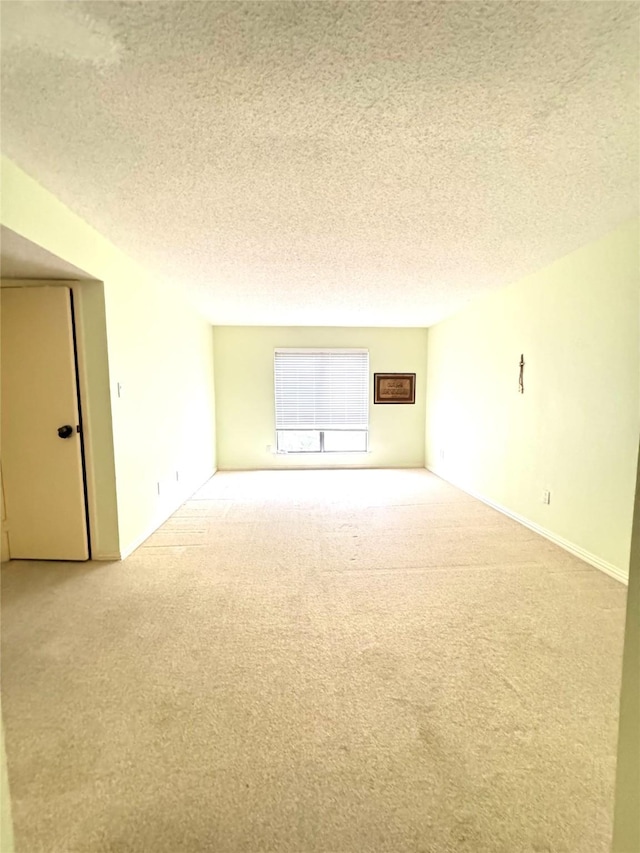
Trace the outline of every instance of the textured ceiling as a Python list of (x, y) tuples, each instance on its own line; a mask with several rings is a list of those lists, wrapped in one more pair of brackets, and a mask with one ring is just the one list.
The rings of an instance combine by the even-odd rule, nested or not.
[(215, 323), (386, 325), (429, 325), (487, 290), (505, 284), (594, 239), (638, 212), (639, 4), (626, 2), (352, 2), (140, 2), (4, 2), (2, 6), (2, 128), (5, 153), (121, 248), (148, 267), (178, 282)]

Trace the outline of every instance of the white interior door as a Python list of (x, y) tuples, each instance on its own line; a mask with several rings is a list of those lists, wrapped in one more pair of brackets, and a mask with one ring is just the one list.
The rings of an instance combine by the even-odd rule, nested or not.
[(61, 286), (6, 288), (1, 291), (1, 347), (2, 413), (1, 452), (10, 558), (85, 560), (89, 557), (81, 440), (78, 430), (79, 412), (70, 288)]

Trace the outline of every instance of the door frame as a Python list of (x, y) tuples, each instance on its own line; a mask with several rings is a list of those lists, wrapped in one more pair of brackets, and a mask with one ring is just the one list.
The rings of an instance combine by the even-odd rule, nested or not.
[[(111, 429), (110, 399), (106, 334), (104, 329), (104, 374), (99, 388), (96, 376), (90, 371), (87, 341), (88, 334), (85, 321), (87, 315), (85, 295), (89, 287), (99, 288), (102, 312), (104, 312), (104, 284), (96, 280), (15, 279), (2, 279), (1, 288), (52, 287), (65, 287), (71, 289), (72, 299), (78, 392), (81, 416), (86, 510), (90, 560), (120, 560), (118, 536), (115, 482), (115, 468), (113, 460), (113, 439)], [(101, 409), (108, 405), (108, 428), (98, 437), (92, 423), (99, 414), (92, 414), (97, 399)], [(101, 411), (99, 417), (104, 420), (106, 413)]]

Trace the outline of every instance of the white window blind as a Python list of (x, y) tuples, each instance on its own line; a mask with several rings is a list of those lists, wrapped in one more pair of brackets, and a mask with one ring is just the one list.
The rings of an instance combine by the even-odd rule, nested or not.
[(369, 412), (369, 351), (360, 349), (326, 350), (304, 349), (276, 349), (274, 370), (275, 378), (276, 429), (314, 429), (318, 430), (341, 429), (367, 429)]

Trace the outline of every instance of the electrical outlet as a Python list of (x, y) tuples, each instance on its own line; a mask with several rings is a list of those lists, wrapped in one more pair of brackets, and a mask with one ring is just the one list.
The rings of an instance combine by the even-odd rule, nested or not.
[(267, 444), (266, 447), (266, 451), (269, 453), (273, 452), (272, 451), (272, 446), (271, 444)]
[(548, 490), (544, 490), (543, 493), (543, 503), (547, 505), (550, 504), (550, 491)]
[(175, 474), (176, 476), (176, 481), (179, 481), (179, 471), (176, 470)]
[(439, 452), (439, 456), (440, 460), (444, 460), (445, 456), (445, 452), (444, 448), (440, 448)]

